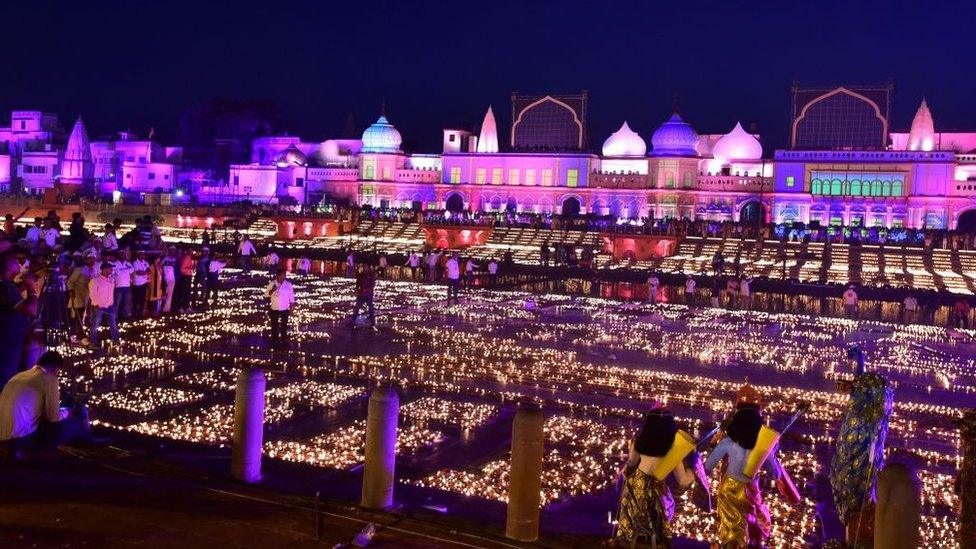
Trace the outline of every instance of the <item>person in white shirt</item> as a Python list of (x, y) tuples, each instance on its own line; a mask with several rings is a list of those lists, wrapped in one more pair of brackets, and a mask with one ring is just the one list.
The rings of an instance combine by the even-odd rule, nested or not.
[(853, 285), (850, 285), (844, 293), (843, 298), (844, 309), (846, 318), (855, 319), (857, 318), (857, 310), (858, 296)]
[(269, 269), (269, 273), (274, 274), (276, 273), (280, 258), (275, 252), (271, 251), (265, 256), (265, 264)]
[(739, 286), (740, 304), (740, 308), (744, 310), (749, 310), (751, 307), (751, 286), (752, 278), (744, 276), (740, 281)]
[(104, 234), (101, 240), (103, 250), (108, 251), (114, 251), (118, 249), (118, 243), (115, 231), (115, 227), (111, 224), (106, 224)]
[(652, 273), (648, 280), (648, 286), (649, 302), (653, 305), (657, 304), (657, 299), (660, 283), (659, 279), (656, 274)]
[(437, 274), (437, 266), (441, 253), (439, 252), (430, 251), (426, 257), (426, 263), (428, 271), (427, 274), (428, 281), (431, 282), (435, 281)]
[(169, 313), (171, 310), (176, 282), (176, 274), (177, 264), (176, 249), (174, 246), (170, 246), (165, 257), (163, 259), (163, 277), (165, 289), (165, 294), (163, 308), (163, 313)]
[(303, 256), (299, 259), (298, 266), (298, 270), (303, 274), (309, 274), (311, 270), (311, 266), (312, 264), (309, 258)]
[(914, 295), (910, 294), (903, 300), (902, 321), (903, 323), (908, 324), (916, 322), (916, 312), (918, 308), (918, 302)]
[(115, 284), (115, 289), (114, 302), (117, 319), (121, 320), (130, 317), (132, 312), (132, 280), (134, 271), (132, 263), (129, 260), (129, 249), (121, 249), (113, 266), (113, 272)]
[(92, 317), (89, 338), (90, 345), (94, 350), (100, 346), (97, 333), (103, 319), (107, 319), (109, 323), (112, 339), (117, 344), (119, 340), (119, 333), (117, 324), (114, 298), (115, 292), (115, 283), (112, 263), (102, 262), (100, 270), (100, 274), (89, 281), (89, 297), (92, 308)]
[(291, 284), (287, 279), (287, 271), (283, 267), (276, 270), (275, 280), (270, 283), (265, 292), (270, 302), (270, 309), (271, 339), (273, 343), (281, 343), (287, 341), (288, 335), (288, 319), (290, 311), (295, 301), (294, 291)]
[(140, 249), (137, 253), (137, 258), (132, 264), (133, 273), (132, 276), (132, 288), (131, 292), (133, 313), (136, 318), (141, 318), (146, 304), (149, 264), (146, 258), (146, 252)]
[(54, 449), (57, 445), (81, 434), (84, 417), (80, 415), (70, 414), (68, 409), (61, 409), (58, 372), (63, 365), (63, 358), (57, 351), (47, 351), (40, 356), (35, 366), (16, 375), (7, 382), (0, 394), (0, 441), (13, 441), (18, 452), (27, 450), (36, 444)]
[(416, 281), (418, 272), (420, 265), (420, 256), (415, 252), (411, 252), (411, 253), (408, 259), (408, 265), (411, 271), (411, 278)]
[(43, 232), (44, 243), (48, 248), (52, 250), (56, 248), (60, 236), (60, 231), (54, 227), (53, 223), (49, 220), (46, 227)]
[(249, 274), (251, 270), (251, 262), (252, 256), (256, 254), (257, 250), (249, 238), (246, 236), (239, 246), (239, 251), (242, 261), (243, 274)]
[(695, 299), (696, 281), (692, 277), (688, 277), (685, 284), (685, 298), (686, 304), (689, 308), (693, 308), (695, 305)]
[(448, 278), (448, 303), (450, 303), (452, 299), (457, 301), (459, 297), (460, 279), (460, 268), (458, 255), (455, 252), (447, 261), (445, 265), (447, 280)]
[(42, 236), (42, 228), (41, 228), (43, 220), (39, 217), (34, 219), (34, 224), (27, 230), (26, 239), (29, 246), (32, 249), (36, 248), (40, 241)]
[(216, 305), (218, 296), (218, 290), (220, 274), (222, 270), (226, 267), (227, 263), (223, 258), (216, 256), (209, 261), (209, 270), (207, 275), (206, 294), (204, 300), (204, 306), (208, 308)]
[(487, 267), (488, 275), (488, 282), (489, 286), (494, 286), (496, 282), (499, 265), (498, 261), (493, 257), (489, 262)]

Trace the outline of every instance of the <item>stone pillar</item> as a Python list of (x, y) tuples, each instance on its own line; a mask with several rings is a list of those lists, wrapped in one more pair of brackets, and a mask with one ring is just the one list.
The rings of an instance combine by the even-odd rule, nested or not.
[(361, 504), (364, 508), (381, 509), (390, 507), (393, 502), (393, 495), (399, 404), (397, 393), (391, 386), (375, 388), (369, 400), (366, 433), (365, 460), (363, 476)]
[(971, 408), (964, 411), (963, 418), (958, 423), (961, 433), (962, 452), (963, 460), (960, 473), (960, 484), (961, 490), (960, 497), (961, 505), (959, 510), (959, 543), (961, 549), (976, 549), (976, 408)]
[(880, 472), (876, 492), (876, 503), (874, 525), (874, 549), (912, 549), (919, 547), (921, 512), (921, 487), (916, 473), (903, 464), (890, 463)]
[(245, 369), (239, 375), (236, 387), (232, 449), (232, 473), (235, 478), (248, 482), (259, 482), (261, 475), (266, 378), (262, 369)]
[(506, 538), (524, 542), (532, 542), (538, 539), (541, 496), (541, 481), (544, 441), (542, 412), (537, 406), (519, 406), (513, 424), (513, 428), (506, 528)]

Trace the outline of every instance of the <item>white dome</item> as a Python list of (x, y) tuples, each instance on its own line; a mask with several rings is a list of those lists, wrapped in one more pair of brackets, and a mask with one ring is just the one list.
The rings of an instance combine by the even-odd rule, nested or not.
[(743, 160), (753, 160), (762, 158), (763, 151), (760, 142), (752, 135), (747, 132), (742, 128), (741, 123), (737, 122), (736, 126), (727, 134), (718, 140), (712, 148), (712, 156), (717, 159), (721, 159), (726, 161)]
[(389, 122), (385, 116), (380, 116), (376, 123), (367, 128), (362, 135), (362, 141), (363, 145), (362, 152), (367, 153), (395, 153), (399, 151), (402, 140), (399, 131), (392, 125)]
[(643, 157), (646, 153), (646, 143), (634, 130), (633, 132), (625, 120), (620, 129), (610, 135), (605, 141), (602, 148), (602, 152), (603, 156), (612, 157)]

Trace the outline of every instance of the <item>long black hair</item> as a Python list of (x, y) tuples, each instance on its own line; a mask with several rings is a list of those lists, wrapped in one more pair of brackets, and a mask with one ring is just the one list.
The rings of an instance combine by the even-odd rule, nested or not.
[(740, 446), (748, 450), (754, 449), (760, 428), (763, 424), (763, 418), (758, 406), (751, 404), (739, 404), (726, 430), (726, 434), (736, 443)]
[(672, 446), (678, 428), (670, 411), (662, 407), (653, 410), (647, 413), (640, 431), (635, 442), (635, 449), (640, 454), (653, 457), (663, 457)]

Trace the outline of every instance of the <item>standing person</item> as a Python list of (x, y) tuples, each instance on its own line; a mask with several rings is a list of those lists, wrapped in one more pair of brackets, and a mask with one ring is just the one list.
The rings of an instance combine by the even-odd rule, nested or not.
[(692, 276), (687, 276), (685, 283), (685, 304), (690, 308), (695, 308), (695, 300), (696, 282)]
[(858, 297), (853, 284), (848, 286), (847, 290), (843, 294), (842, 298), (845, 312), (845, 317), (851, 319), (857, 319), (857, 313)]
[(177, 268), (177, 277), (174, 301), (178, 313), (186, 312), (189, 308), (191, 283), (193, 274), (193, 261), (191, 252), (188, 248), (180, 253)]
[(385, 278), (388, 265), (388, 261), (385, 253), (380, 253), (378, 260), (378, 266), (377, 275), (381, 278)]
[(735, 309), (738, 301), (736, 295), (739, 289), (739, 281), (734, 277), (730, 277), (726, 283), (726, 302), (729, 309)]
[(18, 372), (24, 351), (26, 339), (32, 322), (38, 312), (38, 300), (41, 284), (32, 273), (28, 273), (23, 276), (19, 285), (13, 281), (20, 274), (21, 266), (16, 256), (9, 254), (0, 258), (0, 384), (4, 384)]
[(436, 252), (433, 250), (431, 250), (426, 257), (427, 273), (428, 282), (433, 282), (436, 280), (437, 272), (437, 267), (438, 261), (440, 257), (440, 252)]
[(66, 247), (69, 251), (77, 251), (88, 240), (88, 232), (85, 226), (85, 221), (80, 212), (74, 212), (72, 215), (72, 221), (69, 227), (69, 236)]
[[(672, 413), (659, 403), (655, 403), (650, 412), (646, 414), (642, 427), (637, 437), (629, 442), (629, 454), (627, 462), (619, 473), (623, 480), (619, 504), (618, 522), (611, 541), (612, 546), (634, 547), (637, 543), (645, 546), (670, 547), (673, 535), (671, 524), (675, 508), (675, 499), (665, 479), (673, 474), (681, 490), (689, 487), (695, 480), (693, 469), (685, 466), (683, 459), (677, 460), (672, 470), (658, 471), (660, 462), (669, 453), (680, 435)], [(693, 454), (691, 460), (697, 464), (697, 454)]]
[(164, 269), (162, 255), (156, 255), (149, 264), (149, 268), (147, 274), (147, 308), (150, 315), (153, 316), (160, 314), (166, 293), (164, 283)]
[(360, 272), (356, 275), (356, 298), (353, 310), (352, 321), (352, 327), (354, 330), (357, 326), (357, 320), (364, 305), (367, 307), (369, 318), (369, 326), (373, 327), (375, 323), (374, 295), (377, 278), (376, 274), (370, 266), (364, 266)]
[(720, 301), (721, 283), (718, 277), (715, 277), (711, 285), (710, 294), (710, 299), (711, 307), (716, 308), (720, 307)]
[(299, 257), (298, 265), (298, 269), (301, 274), (310, 274), (311, 270), (311, 262), (309, 258), (305, 256)]
[(763, 547), (772, 529), (770, 513), (762, 498), (759, 469), (749, 471), (750, 456), (765, 456), (760, 465), (774, 481), (780, 478), (782, 471), (774, 450), (758, 444), (759, 432), (764, 423), (759, 393), (746, 382), (737, 395), (734, 413), (724, 430), (724, 435), (705, 461), (704, 468), (709, 474), (724, 459), (728, 459), (717, 491), (718, 531), (718, 541), (721, 547)]
[(68, 278), (67, 285), (69, 306), (73, 323), (74, 333), (71, 337), (72, 341), (85, 338), (87, 334), (84, 324), (85, 314), (89, 300), (89, 282), (98, 274), (95, 269), (95, 257), (89, 254), (83, 262), (75, 266)]
[(52, 220), (48, 219), (45, 223), (45, 228), (42, 234), (44, 243), (47, 249), (54, 250), (57, 246), (61, 236), (59, 228), (56, 228)]
[(453, 300), (456, 301), (459, 299), (459, 291), (461, 280), (460, 268), (458, 254), (454, 253), (447, 261), (445, 265), (446, 272), (446, 276), (448, 280), (448, 304)]
[(132, 263), (129, 260), (129, 248), (121, 249), (117, 258), (113, 264), (113, 271), (115, 287), (114, 292), (114, 303), (117, 320), (124, 320), (130, 317), (132, 313), (132, 280), (134, 271)]
[(207, 292), (207, 281), (209, 272), (210, 258), (210, 250), (206, 247), (202, 247), (201, 254), (196, 263), (193, 284), (193, 299), (194, 307), (202, 307), (205, 301), (205, 297)]
[(347, 271), (347, 277), (351, 278), (355, 277), (356, 272), (355, 269), (356, 261), (354, 252), (350, 250), (348, 254), (346, 259)]
[(497, 281), (497, 276), (499, 268), (499, 263), (495, 258), (491, 258), (489, 262), (487, 267), (488, 275), (488, 283), (489, 287), (494, 287)]
[(206, 285), (206, 294), (203, 300), (204, 306), (208, 308), (216, 306), (218, 297), (218, 291), (220, 275), (221, 271), (225, 268), (227, 263), (219, 257), (215, 257), (210, 260), (208, 268), (209, 270)]
[(287, 270), (283, 267), (278, 267), (275, 278), (268, 286), (265, 291), (265, 295), (269, 298), (270, 306), (269, 313), (271, 329), (271, 340), (273, 344), (280, 344), (288, 341), (288, 319), (290, 311), (295, 301), (293, 285), (287, 279)]
[(649, 303), (653, 305), (657, 304), (658, 293), (660, 284), (660, 281), (656, 273), (652, 273), (647, 282), (648, 288), (648, 293)]
[(743, 276), (739, 284), (740, 308), (747, 311), (751, 309), (751, 283), (753, 279), (747, 276)]
[(27, 230), (26, 237), (28, 247), (32, 250), (36, 249), (40, 242), (42, 237), (42, 227), (43, 219), (39, 217), (36, 217), (32, 226)]
[(913, 294), (909, 293), (903, 301), (901, 315), (901, 322), (904, 324), (910, 324), (916, 322), (916, 312), (918, 308), (918, 301)]
[(893, 403), (893, 389), (887, 377), (875, 372), (866, 372), (863, 354), (859, 349), (850, 348), (846, 358), (855, 360), (855, 376), (853, 382), (845, 381), (838, 382), (838, 390), (850, 393), (846, 409), (837, 437), (829, 473), (829, 480), (838, 516), (846, 528), (849, 547), (873, 538), (875, 490), (878, 473), (885, 465), (885, 444)]
[(100, 265), (100, 273), (89, 282), (89, 292), (92, 317), (89, 338), (89, 343), (92, 349), (99, 349), (98, 330), (104, 318), (108, 320), (112, 339), (115, 344), (119, 344), (119, 334), (116, 314), (115, 291), (115, 278), (113, 274), (113, 264), (107, 261)]
[(102, 249), (105, 251), (109, 251), (113, 252), (117, 250), (119, 246), (118, 243), (115, 226), (110, 223), (105, 225), (105, 229), (101, 239)]
[(133, 270), (132, 279), (132, 293), (133, 313), (135, 318), (142, 318), (147, 304), (147, 286), (149, 282), (149, 273), (150, 265), (146, 258), (146, 252), (143, 250), (139, 250), (136, 255), (136, 259), (132, 265)]
[(174, 298), (175, 288), (177, 284), (177, 272), (178, 268), (177, 249), (173, 246), (169, 246), (166, 256), (162, 259), (162, 265), (163, 281), (165, 289), (165, 296), (163, 300), (163, 313), (170, 313), (172, 309)]
[(418, 270), (420, 266), (420, 256), (413, 250), (408, 257), (408, 265), (410, 269), (411, 273), (411, 280), (417, 280)]
[(277, 272), (277, 269), (280, 261), (280, 257), (274, 251), (270, 251), (265, 257), (265, 263), (268, 268), (268, 272), (273, 275)]
[[(251, 266), (252, 256), (258, 252), (248, 236), (245, 236), (239, 245), (238, 250), (241, 257), (242, 263), (243, 274), (249, 274), (251, 270)], [(235, 240), (239, 239), (239, 232), (235, 231)]]

